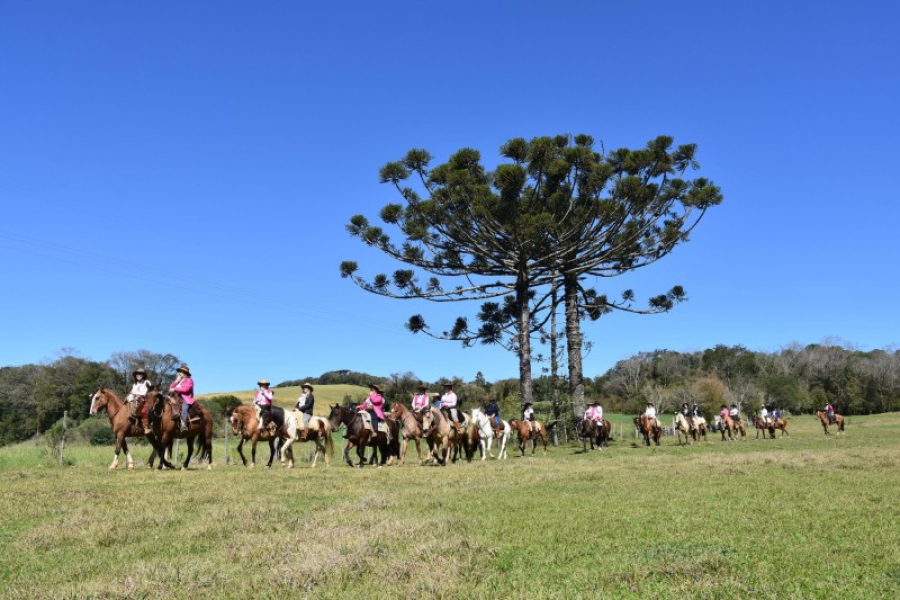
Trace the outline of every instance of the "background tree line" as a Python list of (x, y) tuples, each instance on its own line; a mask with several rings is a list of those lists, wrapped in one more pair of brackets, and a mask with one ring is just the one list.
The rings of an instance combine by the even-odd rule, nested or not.
[(900, 410), (900, 352), (895, 347), (864, 352), (842, 343), (828, 341), (803, 347), (795, 343), (773, 353), (751, 351), (741, 346), (720, 346), (692, 353), (663, 350), (641, 353), (619, 362), (605, 374), (588, 381), (588, 395), (599, 399), (607, 411), (635, 414), (643, 410), (646, 402), (652, 402), (664, 412), (671, 412), (684, 402), (698, 402), (710, 417), (723, 404), (735, 403), (744, 411), (757, 411), (763, 403), (796, 413), (811, 413), (831, 401), (839, 413), (851, 415), (885, 412)]

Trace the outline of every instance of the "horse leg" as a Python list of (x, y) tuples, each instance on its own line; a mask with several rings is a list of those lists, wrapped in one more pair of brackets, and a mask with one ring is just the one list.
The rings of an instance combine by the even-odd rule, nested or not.
[(130, 470), (134, 470), (135, 468), (134, 460), (130, 452), (129, 447), (127, 443), (127, 438), (123, 437), (122, 446), (126, 456), (127, 465)]
[(258, 436), (254, 436), (251, 440), (251, 460), (250, 467), (255, 469), (256, 463), (256, 451), (258, 439)]
[(238, 453), (242, 461), (243, 466), (247, 467), (247, 461), (246, 457), (243, 452), (243, 446), (245, 442), (245, 439), (242, 435), (237, 446)]
[(190, 437), (186, 438), (187, 447), (187, 451), (185, 460), (182, 466), (182, 470), (187, 470), (188, 466), (193, 453), (194, 440)]
[(288, 438), (281, 447), (280, 452), (280, 463), (283, 468), (288, 464), (287, 460), (288, 458), (288, 453), (290, 453), (290, 468), (293, 468), (293, 451), (292, 447), (294, 442), (294, 438)]
[(269, 441), (270, 456), (267, 463), (267, 468), (271, 468), (273, 462), (275, 457), (275, 438), (270, 438)]

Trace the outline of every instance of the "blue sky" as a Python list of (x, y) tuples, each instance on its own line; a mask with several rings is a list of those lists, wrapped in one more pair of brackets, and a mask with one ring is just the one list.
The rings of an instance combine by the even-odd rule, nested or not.
[(587, 375), (599, 375), (621, 358), (657, 348), (696, 350), (722, 343), (772, 351), (792, 341), (811, 344), (833, 335), (868, 350), (900, 342), (897, 316), (900, 203), (897, 188), (899, 8), (892, 2), (628, 2), (93, 3), (9, 2), (0, 5), (0, 244), (3, 285), (0, 304), (0, 366), (38, 362), (69, 346), (98, 361), (117, 351), (146, 349), (177, 354), (191, 366), (200, 392), (246, 389), (261, 377), (276, 381), (345, 368), (381, 374), (411, 371), (422, 377), (515, 377), (516, 358), (497, 347), (471, 348), (409, 334), (401, 325), (415, 311), (448, 326), (458, 310), (373, 297), (339, 277), (338, 263), (351, 258), (368, 274), (398, 268), (347, 235), (343, 225), (357, 212), (374, 217), (381, 206), (398, 198), (377, 181), (378, 168), (415, 147), (426, 147), (440, 161), (461, 147), (479, 148), (489, 163), (507, 138), (587, 132), (610, 148), (639, 146), (662, 133), (699, 145), (700, 173), (720, 185), (726, 201), (708, 213), (688, 244), (645, 271), (600, 284), (611, 295), (632, 287), (644, 297), (681, 283), (691, 300), (668, 314), (650, 317), (616, 314), (585, 326), (594, 348), (584, 363)]

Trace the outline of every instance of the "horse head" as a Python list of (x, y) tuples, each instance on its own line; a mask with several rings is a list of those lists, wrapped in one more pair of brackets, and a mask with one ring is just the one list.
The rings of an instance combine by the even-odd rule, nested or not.
[(330, 410), (329, 414), (328, 419), (331, 425), (332, 430), (336, 431), (342, 424), (344, 409), (338, 404), (334, 404), (336, 405), (330, 406)]
[(95, 393), (90, 396), (91, 403), (89, 413), (92, 416), (98, 413), (102, 409), (106, 407), (108, 402), (104, 389), (101, 385)]

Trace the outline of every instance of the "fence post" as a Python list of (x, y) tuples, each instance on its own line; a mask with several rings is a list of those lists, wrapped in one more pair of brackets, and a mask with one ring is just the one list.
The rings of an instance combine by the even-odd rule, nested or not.
[(64, 467), (64, 457), (65, 443), (67, 424), (67, 411), (64, 411), (62, 432), (61, 436), (59, 452), (59, 463), (60, 467)]
[(224, 452), (225, 460), (225, 464), (229, 464), (230, 458), (228, 452), (228, 436), (229, 424), (226, 418), (225, 434), (224, 438), (225, 442)]

